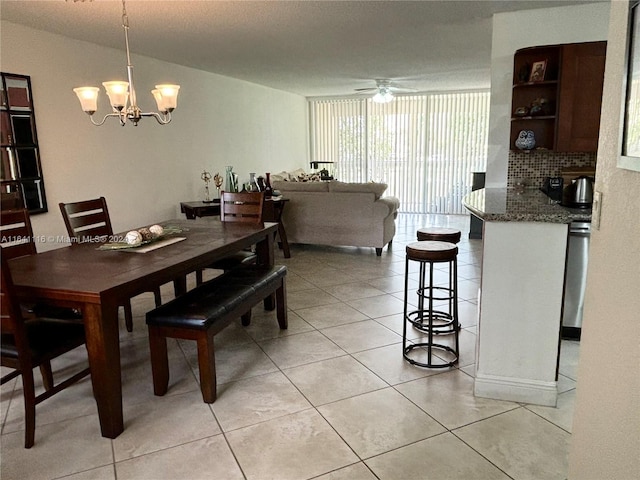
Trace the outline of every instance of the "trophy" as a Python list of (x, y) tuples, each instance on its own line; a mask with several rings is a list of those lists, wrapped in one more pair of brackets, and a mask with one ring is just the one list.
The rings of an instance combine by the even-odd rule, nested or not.
[(217, 190), (218, 198), (220, 198), (220, 187), (221, 187), (223, 183), (223, 180), (222, 175), (221, 177), (219, 173), (216, 173), (213, 178), (215, 186), (216, 186)]
[(204, 203), (210, 203), (213, 201), (210, 199), (209, 192), (209, 181), (210, 183), (212, 177), (210, 173), (206, 171), (202, 171), (204, 172), (201, 174), (201, 178), (205, 183), (205, 196)]

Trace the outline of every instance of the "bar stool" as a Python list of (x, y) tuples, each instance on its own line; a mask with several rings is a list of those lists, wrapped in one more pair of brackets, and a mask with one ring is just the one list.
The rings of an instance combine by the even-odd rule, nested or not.
[[(457, 364), (459, 353), (459, 330), (457, 292), (457, 257), (458, 249), (455, 244), (449, 242), (433, 241), (418, 241), (406, 246), (405, 274), (403, 340), (403, 357), (414, 365), (430, 368), (446, 368)], [(408, 294), (409, 261), (415, 261), (420, 263), (419, 285), (417, 290), (418, 306), (416, 310), (409, 311)], [(438, 263), (448, 263), (449, 273), (449, 285), (445, 287), (434, 287), (434, 265)], [(414, 343), (407, 346), (407, 323), (427, 335), (427, 341)], [(434, 335), (454, 334), (454, 348), (434, 342)], [(427, 362), (422, 362), (414, 359), (408, 354), (414, 349), (419, 347), (426, 347), (427, 355)], [(434, 309), (434, 300), (448, 300), (448, 311), (444, 311), (445, 304), (441, 310)], [(433, 355), (433, 350), (445, 352), (445, 357), (453, 357), (448, 361)], [(428, 283), (426, 283), (426, 274), (427, 266), (429, 273)], [(425, 299), (428, 303), (425, 309)]]
[(442, 241), (457, 244), (461, 238), (461, 230), (450, 228), (430, 227), (426, 227), (417, 230), (417, 241)]
[[(417, 230), (417, 241), (438, 241), (447, 242), (455, 244), (459, 243), (461, 239), (461, 231), (453, 228), (439, 227), (425, 227)], [(450, 329), (435, 328), (434, 334), (453, 333)], [(449, 284), (453, 285), (452, 273), (453, 275), (452, 269), (449, 269)], [(451, 296), (453, 295), (449, 295), (449, 311), (452, 311)], [(424, 275), (423, 269), (425, 264), (421, 264), (421, 269), (420, 276)], [(460, 328), (458, 324), (458, 329)]]

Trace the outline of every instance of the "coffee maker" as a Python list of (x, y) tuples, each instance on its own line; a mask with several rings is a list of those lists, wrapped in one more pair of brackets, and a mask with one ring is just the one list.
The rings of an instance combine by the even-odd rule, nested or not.
[(562, 201), (563, 189), (563, 177), (546, 177), (543, 186), (539, 189), (543, 192), (553, 200), (558, 202)]

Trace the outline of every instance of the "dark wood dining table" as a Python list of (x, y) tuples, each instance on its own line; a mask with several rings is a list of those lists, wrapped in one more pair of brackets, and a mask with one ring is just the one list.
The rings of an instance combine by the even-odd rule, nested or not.
[(171, 235), (187, 239), (144, 253), (114, 250), (99, 250), (100, 243), (89, 242), (10, 260), (10, 267), (18, 295), (59, 305), (79, 308), (83, 314), (92, 384), (100, 421), (102, 436), (115, 439), (124, 430), (118, 316), (118, 307), (127, 299), (168, 282), (176, 282), (177, 293), (186, 290), (186, 275), (211, 264), (225, 256), (255, 244), (259, 264), (274, 265), (274, 235), (277, 230), (276, 222), (254, 225), (235, 223), (223, 223), (215, 216), (192, 221), (181, 219), (160, 222), (161, 225), (181, 228), (182, 232)]

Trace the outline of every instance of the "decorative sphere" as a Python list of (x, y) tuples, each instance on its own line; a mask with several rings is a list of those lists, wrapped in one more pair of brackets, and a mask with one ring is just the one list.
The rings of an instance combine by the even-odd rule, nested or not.
[(155, 238), (160, 236), (163, 234), (164, 230), (162, 226), (156, 224), (149, 227), (149, 230), (154, 237)]
[(536, 144), (534, 132), (530, 130), (523, 130), (519, 132), (518, 137), (515, 142), (515, 146), (520, 149), (525, 150), (530, 150), (534, 148)]
[(148, 241), (152, 239), (153, 238), (153, 234), (151, 232), (149, 228), (144, 227), (139, 229), (138, 229), (143, 241)]
[(126, 243), (130, 245), (137, 245), (141, 243), (142, 241), (142, 235), (137, 231), (133, 230), (128, 232), (125, 237)]

